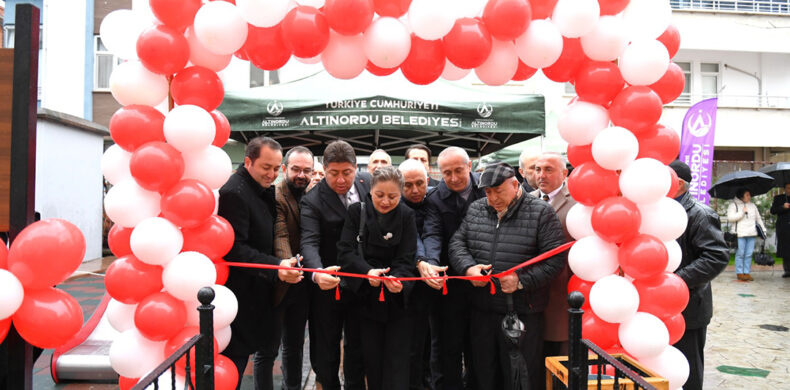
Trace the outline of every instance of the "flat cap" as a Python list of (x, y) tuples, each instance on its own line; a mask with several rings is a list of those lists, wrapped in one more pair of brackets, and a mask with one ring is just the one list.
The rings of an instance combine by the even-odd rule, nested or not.
[(478, 188), (496, 187), (503, 183), (507, 179), (515, 176), (515, 171), (513, 167), (506, 163), (499, 162), (487, 165), (482, 173), (478, 184)]
[(690, 168), (687, 164), (679, 160), (675, 160), (668, 165), (674, 170), (678, 177), (679, 178), (687, 182), (692, 182), (692, 177), (691, 173)]

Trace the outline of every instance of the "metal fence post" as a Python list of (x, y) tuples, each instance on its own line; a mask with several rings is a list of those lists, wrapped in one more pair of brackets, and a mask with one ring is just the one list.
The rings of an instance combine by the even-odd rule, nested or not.
[(202, 336), (195, 346), (195, 378), (196, 390), (213, 390), (215, 382), (214, 379), (214, 352), (213, 311), (215, 307), (211, 303), (215, 297), (215, 293), (213, 289), (209, 287), (202, 287), (198, 293), (198, 299), (201, 304), (198, 308), (200, 319), (200, 332)]
[(584, 312), (581, 308), (584, 302), (584, 295), (578, 291), (574, 291), (569, 294), (568, 301), (570, 308), (568, 309), (569, 315), (569, 345), (568, 390), (580, 390), (586, 388), (586, 350), (581, 342), (582, 336), (582, 316)]

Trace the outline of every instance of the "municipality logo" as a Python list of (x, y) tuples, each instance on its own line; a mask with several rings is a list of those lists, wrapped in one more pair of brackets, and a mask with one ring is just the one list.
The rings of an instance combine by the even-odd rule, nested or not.
[(491, 116), (493, 112), (493, 108), (490, 104), (484, 103), (480, 103), (477, 107), (477, 113), (483, 118), (487, 118)]
[(687, 127), (692, 135), (699, 138), (705, 136), (709, 132), (711, 128), (713, 123), (713, 119), (709, 113), (704, 111), (700, 109), (697, 113), (690, 115), (687, 123)]
[(267, 104), (267, 112), (271, 115), (276, 117), (277, 116), (281, 115), (283, 111), (283, 104), (277, 101), (273, 101)]

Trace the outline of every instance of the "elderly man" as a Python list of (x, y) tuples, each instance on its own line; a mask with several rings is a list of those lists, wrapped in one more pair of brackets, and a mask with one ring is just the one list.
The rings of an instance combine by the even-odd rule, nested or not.
[(534, 174), (535, 170), (535, 163), (542, 153), (536, 153), (529, 150), (523, 150), (519, 157), (519, 172), (524, 179), (522, 186), (526, 192), (531, 192), (537, 188), (537, 182)]
[[(481, 277), (489, 272), (501, 273), (529, 259), (562, 245), (565, 240), (559, 219), (549, 204), (525, 193), (515, 177), (515, 170), (504, 162), (486, 166), (478, 186), (485, 189), (486, 197), (472, 203), (450, 244), (450, 265), (458, 274)], [(525, 326), (525, 333), (518, 346), (527, 366), (528, 385), (522, 382), (518, 388), (540, 389), (545, 381), (542, 350), (543, 326), (543, 312), (548, 302), (549, 284), (563, 269), (563, 254), (558, 254), (545, 260), (501, 277), (496, 282), (496, 295), (490, 295), (488, 281), (471, 281), (475, 287), (471, 295), (471, 331), (474, 335), (472, 360), (479, 389), (513, 389), (512, 376), (509, 354), (512, 344), (502, 331), (502, 321), (506, 314), (514, 312)]]
[[(565, 159), (561, 154), (548, 152), (539, 156), (535, 163), (534, 170), (534, 175), (538, 189), (530, 194), (548, 202), (556, 212), (562, 226), (566, 242), (570, 242), (572, 238), (568, 232), (566, 225), (566, 217), (569, 210), (576, 202), (571, 196), (565, 183), (568, 172)], [(564, 257), (565, 264), (561, 273), (550, 284), (549, 302), (544, 313), (545, 326), (544, 331), (544, 356), (568, 355), (568, 321), (567, 286), (572, 274), (567, 264), (567, 257)]]
[(311, 189), (323, 179), (324, 179), (325, 175), (323, 164), (319, 162), (315, 162), (314, 165), (310, 183), (306, 191), (308, 191)]
[[(420, 162), (424, 165), (426, 171), (430, 176), (431, 168), (430, 163), (432, 154), (430, 148), (423, 144), (416, 144), (409, 147), (406, 151), (404, 156), (406, 160), (411, 159), (416, 160)], [(435, 187), (439, 185), (439, 181), (429, 176), (428, 181), (428, 187)]]
[(712, 318), (712, 292), (710, 282), (725, 269), (729, 261), (729, 253), (721, 231), (719, 218), (715, 211), (706, 205), (699, 203), (687, 192), (692, 176), (689, 166), (678, 159), (669, 164), (678, 176), (678, 188), (675, 198), (685, 208), (688, 218), (686, 229), (677, 240), (682, 252), (681, 263), (675, 273), (683, 279), (689, 289), (689, 302), (682, 314), (686, 324), (685, 334), (674, 346), (684, 354), (689, 362), (690, 370), (687, 382), (683, 385), (684, 389), (697, 390), (703, 388), (704, 359), (704, 350), (707, 326)]
[(371, 153), (368, 163), (367, 168), (368, 172), (372, 175), (374, 171), (380, 167), (385, 166), (391, 166), (391, 158), (389, 154), (385, 151), (381, 149), (377, 149)]
[[(441, 267), (449, 266), (449, 243), (462, 221), (471, 203), (485, 196), (483, 189), (477, 187), (478, 173), (471, 173), (471, 161), (465, 150), (458, 147), (448, 147), (439, 154), (437, 160), (443, 179), (437, 188), (427, 200), (428, 213), (425, 220), (423, 238), (426, 254), (426, 260), (417, 264), (424, 276), (426, 271), (432, 275), (441, 271)], [(438, 310), (432, 311), (431, 330), (437, 335), (439, 352), (439, 369), (435, 379), (435, 389), (464, 389), (462, 367), (467, 367), (467, 382), (474, 387), (474, 374), (471, 362), (471, 335), (468, 328), (469, 320), (469, 308), (468, 295), (471, 289), (468, 283), (457, 280), (447, 282), (448, 294), (440, 296)], [(465, 361), (462, 365), (462, 355)]]

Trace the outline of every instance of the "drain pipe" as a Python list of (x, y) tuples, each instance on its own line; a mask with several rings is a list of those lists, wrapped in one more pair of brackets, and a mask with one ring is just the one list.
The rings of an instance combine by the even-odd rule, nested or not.
[(749, 72), (744, 70), (737, 67), (732, 66), (728, 64), (724, 64), (725, 69), (731, 69), (738, 72), (751, 77), (757, 81), (758, 85), (758, 94), (761, 108), (763, 105), (763, 96), (762, 83), (762, 79), (755, 74)]

